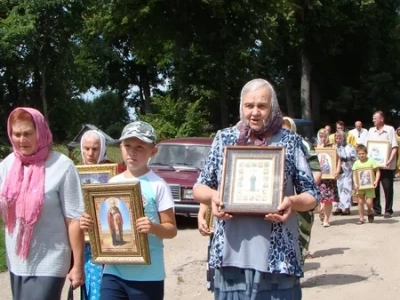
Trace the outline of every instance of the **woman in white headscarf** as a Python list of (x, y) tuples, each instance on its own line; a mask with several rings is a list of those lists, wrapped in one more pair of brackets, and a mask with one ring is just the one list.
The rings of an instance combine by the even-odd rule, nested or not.
[[(80, 148), (81, 146), (82, 164), (97, 164), (112, 163), (107, 159), (106, 152), (106, 140), (104, 136), (101, 132), (94, 130), (89, 130), (84, 133), (81, 139)], [(86, 243), (84, 253), (85, 263), (84, 270), (85, 268), (86, 283), (85, 281), (87, 299), (92, 300), (96, 300), (100, 299), (100, 288), (103, 269), (102, 265), (94, 264), (91, 257), (90, 243)]]
[(339, 157), (341, 161), (341, 166), (342, 172), (339, 176), (337, 181), (339, 196), (339, 203), (334, 215), (350, 215), (350, 209), (352, 196), (353, 178), (353, 174), (352, 167), (353, 163), (357, 160), (357, 154), (354, 147), (347, 143), (346, 139), (346, 135), (344, 131), (337, 131), (335, 134), (336, 149), (337, 148)]
[(90, 164), (111, 163), (107, 158), (106, 153), (106, 141), (105, 137), (101, 132), (94, 130), (89, 130), (84, 133), (81, 139), (80, 148), (81, 148), (82, 162), (84, 164)]

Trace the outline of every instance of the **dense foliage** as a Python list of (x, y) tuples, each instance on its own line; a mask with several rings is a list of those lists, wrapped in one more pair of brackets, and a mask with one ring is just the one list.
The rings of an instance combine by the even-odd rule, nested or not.
[[(197, 135), (210, 135), (218, 129), (237, 122), (240, 89), (250, 78), (261, 77), (270, 80), (276, 88), (282, 108), (288, 115), (313, 119), (315, 127), (341, 119), (350, 124), (358, 118), (369, 125), (373, 109), (383, 109), (391, 122), (397, 123), (400, 103), (400, 54), (399, 0), (277, 0), (273, 1), (221, 0), (217, 1), (203, 0), (169, 1), (155, 0), (34, 0), (0, 0), (0, 130), (5, 137), (6, 117), (14, 107), (27, 105), (40, 109), (48, 119), (56, 140), (63, 141), (72, 139), (86, 122), (93, 124), (115, 137), (129, 120), (128, 107), (135, 110), (139, 117), (153, 123), (161, 137)], [(91, 101), (84, 101), (83, 96), (90, 88), (105, 92)]]

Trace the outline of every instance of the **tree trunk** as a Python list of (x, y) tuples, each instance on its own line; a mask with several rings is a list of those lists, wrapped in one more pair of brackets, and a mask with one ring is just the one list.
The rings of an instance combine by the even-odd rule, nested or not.
[(43, 108), (43, 114), (49, 125), (50, 126), (48, 114), (48, 107), (46, 95), (46, 84), (47, 84), (46, 80), (46, 76), (44, 68), (40, 67), (39, 66), (39, 70), (41, 78), (41, 92), (40, 92)]
[(293, 119), (295, 116), (294, 107), (291, 88), (291, 84), (289, 76), (288, 67), (287, 65), (284, 65), (282, 72), (283, 73), (284, 83), (285, 92), (286, 100), (287, 112), (288, 116), (292, 117)]
[(310, 95), (311, 69), (312, 67), (310, 62), (308, 58), (304, 52), (303, 52), (301, 56), (302, 71), (301, 80), (301, 113), (303, 119), (311, 120), (312, 122), (311, 113), (311, 102)]
[(317, 82), (313, 79), (311, 79), (311, 108), (313, 117), (313, 121), (315, 124), (319, 124), (320, 120), (320, 110), (321, 96), (319, 87)]
[(174, 73), (175, 80), (177, 91), (177, 98), (179, 99), (188, 100), (188, 94), (187, 92), (189, 83), (188, 82), (188, 77), (185, 71), (186, 62), (186, 58), (188, 53), (188, 48), (189, 48), (187, 39), (188, 39), (187, 33), (188, 29), (188, 18), (187, 11), (188, 1), (182, 0), (184, 1), (178, 0), (174, 1), (171, 1), (171, 5), (176, 14), (176, 26), (177, 30), (175, 35), (174, 68), (175, 68)]
[(148, 67), (144, 66), (142, 71), (141, 78), (141, 84), (144, 97), (144, 113), (146, 114), (151, 113), (151, 96), (150, 85), (148, 75), (147, 68)]

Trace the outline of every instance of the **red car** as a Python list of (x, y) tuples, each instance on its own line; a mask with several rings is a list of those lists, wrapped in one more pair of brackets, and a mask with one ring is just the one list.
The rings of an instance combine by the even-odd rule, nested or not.
[(158, 149), (158, 153), (150, 159), (149, 166), (153, 171), (167, 182), (171, 189), (175, 204), (175, 214), (188, 215), (197, 214), (199, 206), (197, 202), (194, 201), (192, 189), (199, 175), (200, 171), (203, 167), (214, 138), (192, 137), (190, 138), (179, 138), (166, 140), (162, 141), (157, 145)]

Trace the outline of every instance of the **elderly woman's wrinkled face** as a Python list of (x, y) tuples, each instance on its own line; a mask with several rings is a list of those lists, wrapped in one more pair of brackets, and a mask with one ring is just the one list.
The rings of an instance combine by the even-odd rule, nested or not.
[(11, 135), (12, 141), (16, 150), (22, 153), (23, 155), (28, 156), (36, 153), (37, 149), (37, 140), (36, 129), (32, 121), (28, 121), (16, 120), (11, 126)]
[(99, 139), (92, 137), (88, 136), (90, 137), (85, 138), (82, 143), (82, 153), (85, 161), (83, 162), (86, 164), (96, 164), (98, 161), (100, 154), (101, 147)]
[(335, 141), (338, 145), (342, 145), (343, 143), (343, 136), (341, 135), (335, 135)]
[(249, 92), (243, 96), (242, 103), (242, 108), (244, 120), (249, 126), (252, 130), (256, 131), (260, 131), (264, 128), (264, 124), (269, 116), (271, 109), (271, 95), (270, 91), (267, 87), (263, 87), (258, 89), (254, 91)]

